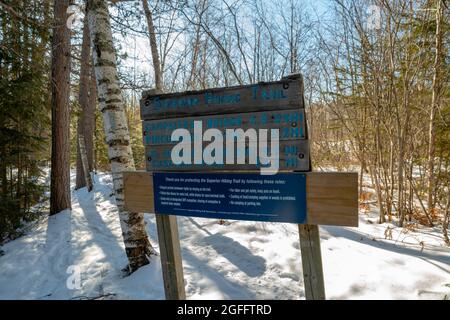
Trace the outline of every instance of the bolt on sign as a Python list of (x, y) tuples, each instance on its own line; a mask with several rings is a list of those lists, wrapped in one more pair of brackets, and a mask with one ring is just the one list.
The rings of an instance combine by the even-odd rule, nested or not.
[(298, 223), (306, 299), (324, 299), (325, 295), (318, 225), (357, 226), (357, 173), (311, 172), (311, 161), (301, 75), (292, 75), (277, 81), (250, 85), (173, 93), (163, 93), (152, 90), (143, 93), (141, 108), (147, 172), (124, 172), (125, 207), (132, 212), (153, 212), (156, 216), (166, 299), (185, 299), (184, 281), (176, 216), (292, 223)]

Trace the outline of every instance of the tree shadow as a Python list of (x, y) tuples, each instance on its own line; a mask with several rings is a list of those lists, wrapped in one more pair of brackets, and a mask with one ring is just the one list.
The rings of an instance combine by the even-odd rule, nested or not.
[(266, 270), (266, 260), (259, 256), (254, 255), (249, 249), (243, 246), (238, 242), (228, 237), (218, 233), (216, 233), (203, 238), (198, 244), (212, 247), (216, 252), (224, 257), (249, 277), (257, 277), (263, 275)]
[(187, 220), (189, 221), (195, 226), (199, 229), (205, 232), (208, 236), (212, 235), (212, 233), (208, 230), (202, 225), (201, 225), (195, 221), (196, 220), (190, 217), (188, 217)]
[(263, 275), (266, 270), (266, 260), (259, 256), (254, 255), (250, 250), (231, 238), (219, 233), (212, 234), (205, 226), (200, 224), (192, 218), (187, 218), (188, 221), (199, 230), (203, 231), (207, 236), (202, 236), (197, 240), (200, 245), (204, 246), (208, 246), (215, 250), (220, 255), (224, 257), (237, 268), (250, 277), (257, 277)]
[[(423, 251), (416, 249), (406, 247), (402, 247), (395, 244), (380, 240), (374, 241), (366, 236), (365, 234), (352, 230), (346, 228), (330, 226), (321, 226), (327, 233), (334, 237), (340, 237), (348, 239), (363, 244), (375, 247), (381, 249), (391, 251), (396, 253), (403, 254), (416, 257), (421, 259), (427, 262), (432, 263), (428, 260), (433, 260), (450, 266), (450, 256), (447, 255), (435, 254)], [(361, 241), (362, 238), (368, 241)]]
[[(121, 237), (114, 234), (102, 218), (102, 216), (97, 207), (95, 197), (96, 199), (95, 191), (87, 192), (86, 187), (78, 190), (74, 197), (77, 201), (81, 210), (80, 211), (81, 215), (78, 216), (74, 222), (74, 224), (83, 224), (83, 220), (85, 220), (89, 231), (92, 238), (86, 242), (84, 242), (84, 247), (94, 244), (101, 248), (106, 257), (114, 259), (118, 257), (123, 258), (125, 264), (126, 262), (125, 252), (124, 248), (119, 245), (119, 241), (121, 241)], [(77, 229), (82, 230), (83, 228), (78, 227)], [(112, 260), (110, 264), (114, 264)]]
[[(239, 299), (250, 300), (255, 299), (255, 294), (246, 287), (240, 284), (229, 279), (219, 271), (208, 265), (208, 260), (203, 260), (194, 255), (189, 249), (183, 248), (182, 252), (183, 260), (189, 263), (190, 267), (195, 268), (195, 273), (199, 274), (200, 277), (206, 277), (213, 281), (216, 285), (219, 290), (222, 294), (226, 294), (228, 299)], [(184, 268), (186, 269), (186, 265)]]
[[(48, 217), (45, 238), (45, 243), (38, 251), (33, 254), (39, 254), (39, 260), (35, 261), (31, 267), (35, 276), (36, 280), (30, 284), (29, 292), (40, 296), (34, 297), (37, 299), (57, 299), (66, 296), (71, 290), (66, 286), (60, 286), (61, 281), (66, 284), (67, 278), (71, 275), (68, 272), (68, 266), (73, 265), (75, 259), (72, 248), (72, 223), (71, 225), (72, 214), (71, 210), (65, 210), (54, 215)], [(47, 270), (43, 280), (39, 274), (40, 270)], [(30, 265), (24, 267), (29, 269)]]

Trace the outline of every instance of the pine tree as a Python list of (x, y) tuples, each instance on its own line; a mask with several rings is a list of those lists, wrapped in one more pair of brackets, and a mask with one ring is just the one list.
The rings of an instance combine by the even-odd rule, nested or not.
[(43, 165), (49, 158), (49, 147), (47, 138), (50, 134), (49, 65), (46, 53), (49, 42), (49, 32), (50, 8), (46, 0), (43, 7), (41, 1), (11, 1), (2, 0), (0, 4), (0, 139), (0, 243), (6, 238), (13, 238), (20, 234), (20, 229), (23, 224), (38, 217), (37, 211), (32, 208), (35, 204), (43, 200), (45, 188), (39, 180), (44, 175)]
[[(86, 152), (83, 156), (80, 151), (80, 143), (77, 143), (76, 174), (76, 183), (75, 190), (86, 186), (86, 181), (88, 181), (85, 176), (83, 165), (87, 166), (90, 173), (93, 169), (93, 138), (95, 123), (95, 100), (90, 97), (96, 94), (92, 92), (91, 81), (91, 59), (90, 40), (89, 29), (87, 21), (87, 18), (84, 19), (80, 67), (79, 92), (78, 100), (81, 108), (81, 113), (78, 119), (77, 128), (78, 141), (81, 138), (84, 142)], [(82, 156), (86, 158), (87, 162), (85, 165), (82, 161)]]
[(52, 215), (66, 209), (71, 208), (70, 185), (70, 108), (69, 104), (70, 84), (70, 32), (66, 24), (68, 16), (67, 11), (69, 4), (69, 0), (54, 0), (54, 23), (52, 45), (52, 75), (51, 79), (52, 97), (52, 135), (51, 180), (50, 213)]

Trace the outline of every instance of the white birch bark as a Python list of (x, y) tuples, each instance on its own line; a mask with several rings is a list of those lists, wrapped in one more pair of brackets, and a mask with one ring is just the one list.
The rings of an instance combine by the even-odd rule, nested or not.
[(148, 256), (153, 253), (146, 232), (142, 213), (132, 213), (124, 210), (123, 180), (122, 172), (135, 170), (134, 160), (130, 143), (130, 136), (118, 79), (115, 50), (113, 45), (109, 14), (106, 0), (87, 0), (87, 14), (89, 25), (95, 73), (97, 83), (99, 107), (103, 117), (105, 135), (108, 148), (108, 154), (112, 172), (114, 189), (126, 251), (129, 261), (129, 271), (132, 272), (141, 266), (149, 263)]

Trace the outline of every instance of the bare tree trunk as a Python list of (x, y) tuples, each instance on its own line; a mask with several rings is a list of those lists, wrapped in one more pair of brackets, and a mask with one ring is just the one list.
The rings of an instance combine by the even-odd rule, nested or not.
[(87, 14), (89, 25), (98, 92), (100, 109), (103, 115), (104, 127), (109, 158), (111, 166), (115, 196), (119, 214), (126, 253), (129, 261), (129, 271), (132, 272), (149, 262), (148, 256), (153, 253), (145, 228), (143, 214), (124, 211), (123, 179), (122, 172), (135, 170), (135, 166), (130, 143), (130, 136), (120, 88), (118, 81), (118, 76), (115, 50), (113, 45), (110, 19), (106, 0), (87, 0)]
[[(88, 169), (88, 173), (92, 170), (93, 146), (92, 146), (94, 125), (93, 127), (94, 109), (94, 105), (91, 105), (92, 102), (89, 98), (90, 74), (91, 71), (90, 66), (90, 39), (87, 18), (84, 20), (83, 33), (83, 37), (81, 55), (81, 61), (79, 87), (79, 95), (78, 100), (81, 108), (81, 112), (77, 124), (77, 132), (78, 138), (83, 135), (86, 148), (86, 157)], [(84, 168), (82, 161), (82, 156), (80, 150), (80, 144), (77, 143), (76, 177), (76, 185), (75, 190), (86, 186), (86, 180)]]
[(382, 160), (381, 151), (381, 144), (380, 140), (381, 140), (379, 116), (378, 111), (377, 112), (376, 137), (376, 156), (375, 165), (372, 169), (372, 174), (374, 177), (375, 184), (379, 209), (380, 211), (379, 219), (379, 223), (385, 223), (385, 211), (383, 203), (383, 196), (382, 189), (380, 183), (380, 179), (378, 173), (379, 167)]
[[(404, 127), (399, 129), (400, 131), (398, 141), (399, 139), (398, 171), (398, 204), (399, 226), (403, 227), (405, 219), (405, 213), (406, 209), (405, 202), (405, 178), (404, 180), (405, 172), (405, 162), (406, 142), (406, 138), (408, 135), (408, 126), (410, 122), (410, 110), (408, 98), (407, 93), (409, 89), (408, 88), (405, 81), (404, 85), (405, 85), (403, 101), (405, 117)], [(405, 78), (408, 74), (407, 72)]]
[(429, 214), (431, 214), (434, 208), (433, 194), (434, 194), (435, 176), (434, 172), (435, 162), (434, 157), (435, 159), (435, 116), (439, 106), (440, 90), (441, 86), (440, 83), (441, 79), (440, 75), (441, 69), (442, 41), (443, 36), (442, 33), (442, 26), (441, 26), (443, 15), (442, 0), (436, 0), (437, 7), (436, 10), (436, 34), (435, 39), (436, 51), (434, 65), (434, 69), (432, 91), (432, 96), (429, 123), (429, 134), (428, 141), (429, 139), (428, 158), (428, 179), (427, 184), (428, 194), (427, 201)]
[(54, 22), (52, 46), (52, 75), (51, 80), (52, 102), (52, 140), (51, 163), (51, 184), (50, 207), (50, 214), (52, 215), (66, 209), (71, 208), (70, 185), (70, 109), (69, 104), (70, 82), (70, 32), (66, 25), (69, 0), (54, 0)]
[[(395, 184), (394, 165), (394, 142), (392, 138), (390, 140), (390, 147), (389, 164), (389, 168), (390, 184), (389, 188), (386, 184), (386, 188), (390, 189), (386, 191), (390, 194), (387, 198), (388, 200), (387, 206), (389, 223), (392, 219), (392, 215), (394, 200), (394, 188)], [(386, 181), (387, 183), (387, 178)]]
[(378, 177), (377, 176), (376, 170), (377, 170), (375, 166), (371, 165), (369, 168), (370, 173), (372, 181), (375, 186), (375, 188), (377, 196), (377, 201), (379, 209), (380, 210), (378, 223), (380, 223), (380, 224), (385, 222), (385, 215), (384, 217), (385, 212), (383, 202), (383, 198), (381, 188)]
[(155, 30), (153, 22), (152, 14), (149, 8), (147, 0), (142, 0), (144, 11), (146, 17), (149, 34), (149, 38), (152, 55), (153, 64), (155, 77), (155, 88), (158, 90), (163, 90), (162, 76), (161, 67), (158, 51)]
[[(0, 174), (2, 182), (1, 187), (1, 195), (3, 199), (7, 199), (8, 195), (8, 185), (7, 172), (8, 170), (6, 161), (0, 161)], [(4, 155), (6, 154), (6, 149), (3, 145), (1, 154)]]
[[(90, 85), (89, 94), (89, 104), (90, 108), (92, 108), (91, 112), (86, 112), (86, 120), (92, 127), (92, 134), (86, 140), (86, 146), (90, 171), (97, 171), (97, 162), (96, 151), (94, 145), (94, 139), (96, 124), (96, 114), (95, 114), (98, 97), (97, 91), (95, 71), (93, 63), (91, 63)], [(92, 59), (92, 53), (90, 58)]]
[(85, 138), (82, 132), (81, 131), (78, 135), (78, 148), (81, 159), (81, 163), (83, 168), (83, 174), (85, 181), (85, 185), (87, 188), (88, 192), (89, 192), (93, 189), (93, 185), (88, 165), (87, 153), (86, 151)]
[[(197, 65), (199, 53), (200, 45), (200, 26), (198, 23), (195, 27), (195, 40), (193, 46), (193, 51), (191, 64), (191, 68), (188, 81), (187, 80), (188, 88), (189, 89), (193, 89), (196, 87), (194, 78), (196, 74), (197, 70)], [(201, 4), (201, 11), (199, 15), (198, 22), (202, 21), (201, 20), (201, 17), (204, 11), (204, 8), (206, 4), (206, 0), (203, 0)]]
[(442, 225), (442, 229), (445, 243), (449, 246), (450, 246), (450, 240), (448, 235), (448, 231), (450, 214), (450, 196), (447, 196), (447, 202), (445, 207), (443, 220)]

